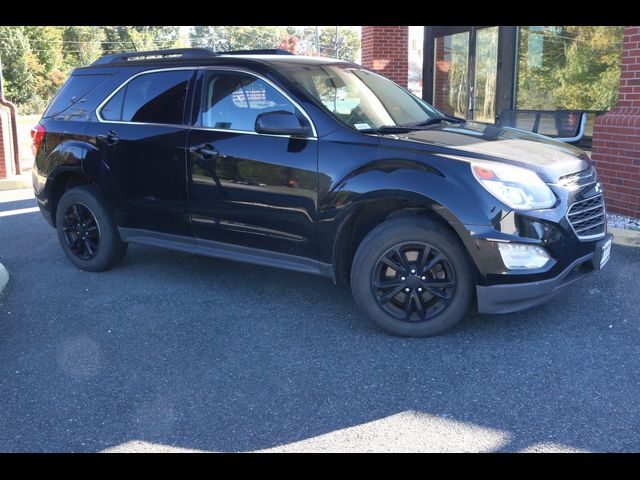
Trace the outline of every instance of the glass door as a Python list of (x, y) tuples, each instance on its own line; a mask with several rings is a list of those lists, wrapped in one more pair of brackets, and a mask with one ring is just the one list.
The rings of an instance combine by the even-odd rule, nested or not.
[(435, 107), (446, 114), (466, 118), (468, 114), (469, 100), (468, 74), (469, 70), (469, 42), (470, 32), (463, 32), (454, 34), (435, 37), (434, 42), (434, 52), (435, 62), (433, 85), (433, 102)]
[(462, 27), (466, 30), (435, 35), (433, 39), (433, 106), (449, 115), (491, 123), (495, 122), (496, 106), (497, 57), (498, 43), (498, 26), (493, 27)]
[(479, 121), (493, 123), (496, 117), (496, 87), (497, 73), (498, 27), (491, 27), (481, 28), (475, 32), (474, 73), (472, 92), (472, 101), (471, 106), (473, 115), (469, 117)]

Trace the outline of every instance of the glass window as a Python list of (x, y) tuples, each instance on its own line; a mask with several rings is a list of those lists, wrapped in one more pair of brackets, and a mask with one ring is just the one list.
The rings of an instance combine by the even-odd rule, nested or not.
[(292, 103), (274, 88), (262, 80), (247, 74), (232, 72), (220, 72), (208, 71), (205, 76), (203, 84), (202, 105), (198, 121), (198, 126), (220, 129), (226, 129), (244, 131), (254, 131), (256, 117), (262, 113), (273, 111), (287, 111), (298, 115), (300, 119), (304, 122)]
[(111, 77), (111, 75), (72, 75), (66, 82), (56, 95), (48, 107), (43, 116), (45, 118), (57, 115), (63, 112), (71, 106), (82, 99), (98, 86)]
[(495, 123), (496, 84), (497, 80), (497, 56), (498, 34), (498, 27), (480, 28), (476, 34), (473, 99), (473, 119), (483, 122)]
[(106, 103), (100, 111), (100, 115), (104, 120), (117, 121), (121, 120), (122, 116), (122, 112), (123, 102), (125, 94), (126, 88), (122, 88)]
[(103, 107), (100, 113), (105, 120), (119, 120), (123, 121), (164, 124), (183, 124), (185, 98), (188, 84), (193, 72), (189, 70), (177, 70), (144, 74), (132, 80)]
[(620, 57), (624, 26), (521, 26), (519, 30), (517, 69), (517, 88), (516, 103), (517, 109), (545, 110), (568, 109), (593, 110), (607, 110), (615, 106), (617, 99), (621, 61)]
[(434, 106), (446, 114), (466, 118), (468, 117), (468, 82), (470, 35), (468, 31), (454, 34), (436, 37), (434, 45), (434, 55), (435, 63), (433, 83), (434, 87), (433, 99)]
[(409, 50), (408, 59), (409, 63), (408, 80), (408, 90), (418, 97), (422, 98), (423, 56), (424, 26), (409, 26)]

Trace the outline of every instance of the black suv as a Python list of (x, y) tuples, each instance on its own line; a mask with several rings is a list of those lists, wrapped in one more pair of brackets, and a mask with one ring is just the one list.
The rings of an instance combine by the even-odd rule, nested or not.
[(279, 51), (215, 52), (202, 48), (109, 55), (73, 72), (32, 132), (35, 163), (33, 178), (36, 197), (45, 219), (56, 228), (64, 252), (81, 270), (106, 270), (120, 261), (132, 242), (323, 275), (350, 284), (357, 304), (378, 326), (396, 335), (430, 336), (459, 323), (475, 300), (479, 313), (515, 312), (543, 302), (574, 282), (603, 267), (610, 255), (602, 188), (587, 155), (575, 147), (532, 133), (447, 116), (384, 77), (352, 63), (329, 59), (295, 56)]

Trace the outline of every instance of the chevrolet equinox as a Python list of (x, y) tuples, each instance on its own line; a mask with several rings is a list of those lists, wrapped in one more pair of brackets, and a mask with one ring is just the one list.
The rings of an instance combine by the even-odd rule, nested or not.
[(356, 304), (375, 324), (390, 333), (405, 336), (431, 336), (454, 326), (472, 307), (481, 313), (510, 313), (537, 305), (604, 266), (610, 255), (612, 236), (608, 235), (602, 188), (588, 156), (578, 148), (537, 134), (448, 116), (384, 77), (351, 62), (299, 56), (276, 50), (217, 53), (206, 49), (178, 49), (105, 56), (73, 72), (32, 131), (34, 155), (33, 185), (41, 213), (55, 229), (68, 260), (84, 271), (100, 271), (115, 266), (123, 257), (130, 242), (317, 274), (350, 285)]

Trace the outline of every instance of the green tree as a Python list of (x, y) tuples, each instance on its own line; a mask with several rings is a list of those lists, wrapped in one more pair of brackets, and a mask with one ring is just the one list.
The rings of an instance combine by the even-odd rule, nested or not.
[[(306, 27), (301, 34), (299, 48), (302, 53), (335, 58), (336, 56), (336, 26), (323, 26), (318, 28), (318, 35), (319, 45), (316, 45), (316, 27)], [(360, 46), (360, 36), (356, 29), (342, 27), (338, 27), (338, 59), (355, 62), (358, 60)]]
[(64, 61), (67, 66), (73, 68), (89, 64), (98, 58), (103, 54), (102, 46), (105, 36), (102, 28), (95, 26), (65, 26), (63, 33), (64, 48), (63, 49)]
[(64, 63), (63, 46), (63, 35), (64, 31), (63, 27), (49, 26), (26, 26), (25, 32), (29, 39), (32, 54), (29, 58), (32, 65), (32, 72), (36, 78), (36, 85), (38, 96), (42, 99), (41, 103), (47, 102), (52, 95), (57, 91), (67, 77), (69, 72)]
[(565, 27), (567, 32), (576, 39), (566, 46), (564, 66), (554, 73), (553, 77), (557, 86), (554, 91), (554, 96), (557, 104), (566, 109), (608, 110), (616, 105), (620, 72), (620, 44), (623, 34), (623, 27), (593, 26), (582, 26), (578, 27)]
[(209, 48), (215, 50), (216, 28), (219, 27), (211, 26), (195, 26), (190, 29), (189, 34), (190, 41), (192, 47)]
[(34, 93), (34, 77), (30, 67), (30, 57), (32, 54), (29, 42), (29, 39), (23, 26), (0, 26), (0, 38), (2, 38), (2, 45), (0, 52), (2, 56), (3, 74), (5, 94), (8, 99), (17, 104), (22, 104), (28, 102)]
[(573, 26), (547, 27), (520, 27), (517, 107), (521, 109), (567, 109), (608, 110), (616, 105), (620, 71), (621, 45), (624, 27), (616, 26)]
[(179, 27), (171, 26), (106, 26), (102, 28), (105, 37), (103, 50), (105, 54), (127, 51), (140, 51), (160, 49), (173, 48), (179, 37)]
[[(206, 43), (207, 46), (217, 51), (226, 51), (244, 49), (270, 49), (277, 48), (278, 44), (287, 34), (286, 27), (270, 26), (263, 26), (259, 27), (251, 26), (217, 26), (213, 27), (200, 27), (200, 35), (196, 37), (195, 29), (192, 29), (193, 34), (191, 35), (192, 45), (194, 40)], [(206, 38), (199, 38), (205, 36)]]
[[(210, 48), (217, 51), (224, 51), (246, 49), (263, 49), (284, 48), (297, 54), (336, 57), (335, 27), (324, 26), (319, 28), (319, 51), (316, 47), (316, 27), (270, 26), (195, 26), (190, 29), (189, 36), (192, 46)], [(338, 55), (340, 59), (351, 61), (357, 61), (360, 47), (360, 37), (356, 29), (340, 27), (338, 34)]]
[(25, 33), (29, 39), (30, 46), (34, 51), (39, 62), (43, 65), (46, 72), (61, 68), (63, 61), (63, 38), (64, 28), (55, 26), (25, 26)]

